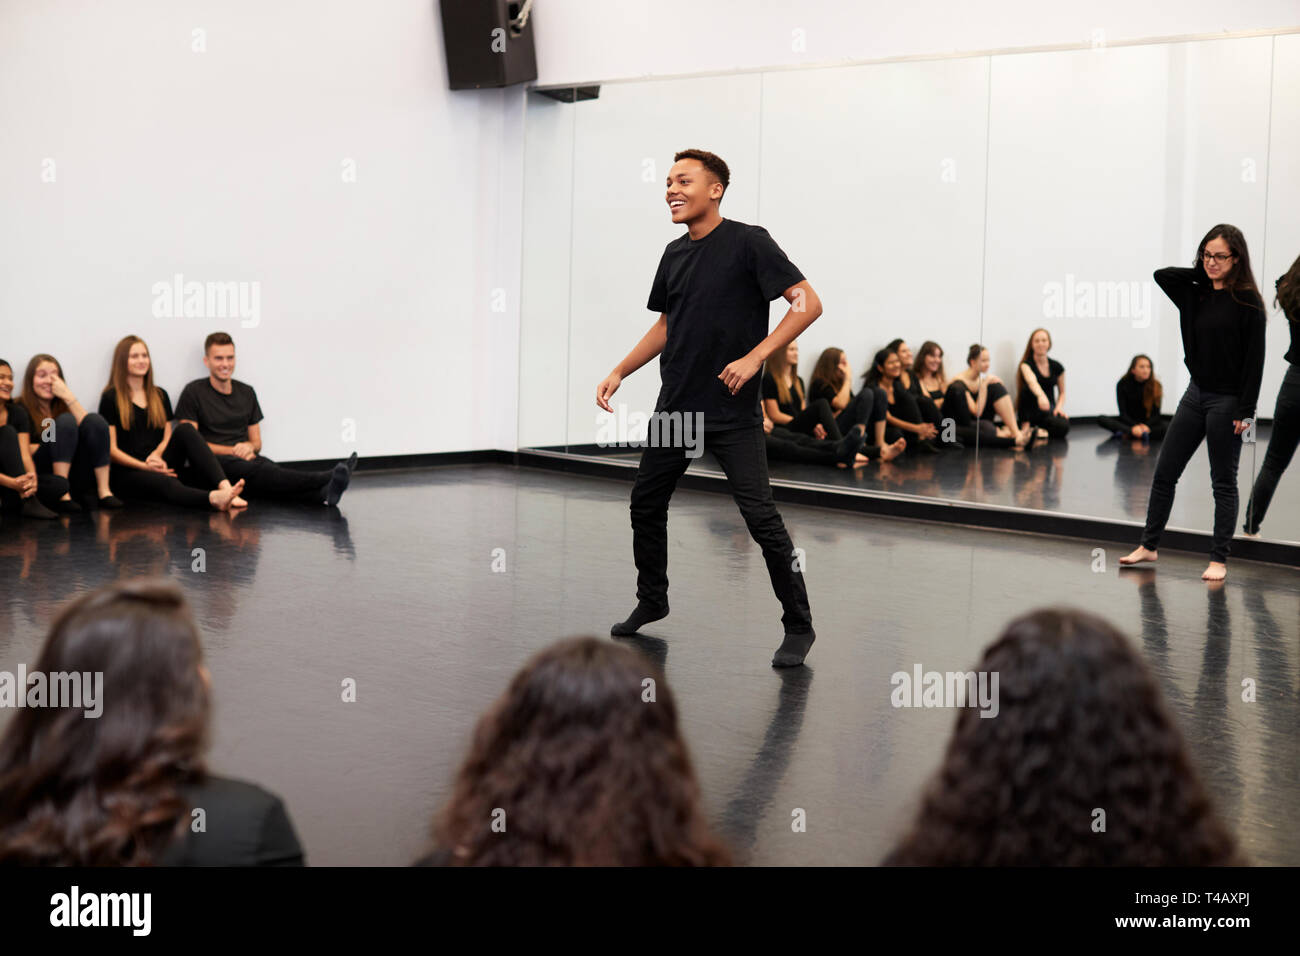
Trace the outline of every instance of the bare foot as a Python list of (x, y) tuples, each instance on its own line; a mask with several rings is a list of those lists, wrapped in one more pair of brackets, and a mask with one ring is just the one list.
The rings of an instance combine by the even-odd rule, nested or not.
[(1047, 439), (1049, 435), (1046, 429), (1040, 427), (1035, 430), (1035, 437), (1038, 439)]
[(1210, 561), (1206, 569), (1202, 575), (1202, 579), (1208, 581), (1223, 581), (1226, 577), (1226, 565), (1222, 562)]
[(858, 453), (855, 458), (854, 467), (856, 468), (861, 467), (870, 463), (870, 459), (864, 454)]
[(893, 444), (882, 446), (881, 457), (881, 461), (889, 461), (903, 454), (905, 450), (906, 444), (905, 439), (899, 438)]
[(1262, 532), (1254, 532), (1254, 533), (1243, 530), (1241, 533), (1243, 536), (1251, 538), (1259, 538)]
[(214, 509), (221, 511), (227, 511), (231, 508), (233, 500), (237, 498), (243, 489), (245, 483), (242, 479), (226, 489), (217, 489), (210, 492), (209, 499)]
[(1022, 449), (1033, 439), (1033, 426), (1026, 422), (1021, 428), (1015, 439), (1015, 448)]
[(248, 502), (241, 497), (237, 496), (231, 500), (230, 507), (233, 509), (240, 509), (248, 507)]
[(1140, 546), (1129, 554), (1120, 558), (1118, 562), (1122, 565), (1133, 565), (1146, 562), (1155, 562), (1158, 556), (1158, 552), (1154, 550), (1149, 550), (1144, 547)]

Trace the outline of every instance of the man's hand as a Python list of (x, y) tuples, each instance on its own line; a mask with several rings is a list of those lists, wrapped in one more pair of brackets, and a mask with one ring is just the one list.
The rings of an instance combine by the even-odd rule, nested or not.
[(744, 384), (756, 374), (762, 363), (752, 356), (746, 356), (727, 365), (718, 377), (728, 389), (732, 395), (736, 394)]
[(251, 460), (257, 455), (250, 442), (237, 442), (233, 447), (233, 452), (235, 456), (245, 460)]
[(608, 412), (614, 412), (608, 401), (621, 385), (621, 376), (616, 372), (612, 372), (597, 386), (596, 400), (599, 407)]

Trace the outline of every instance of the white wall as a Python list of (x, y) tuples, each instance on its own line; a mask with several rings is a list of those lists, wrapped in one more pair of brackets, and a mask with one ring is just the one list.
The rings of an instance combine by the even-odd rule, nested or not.
[(1088, 4), (1044, 3), (1039, 0), (908, 0), (859, 0), (850, 4), (841, 0), (616, 0), (535, 0), (534, 13), (540, 86), (578, 85), (626, 79), (868, 60), (890, 57), (928, 56), (1040, 46), (1113, 44), (1138, 40), (1280, 28), (1300, 24), (1296, 0), (1247, 0), (1231, 3), (1214, 0), (1138, 3), (1127, 0), (1096, 0)]
[[(437, 5), (429, 0), (309, 0), (227, 3), (140, 0), (127, 4), (42, 0), (0, 4), (0, 350), (19, 375), (32, 352), (53, 352), (85, 405), (97, 403), (113, 345), (123, 334), (138, 333), (150, 344), (161, 383), (176, 398), (185, 380), (202, 375), (201, 344), (205, 333), (223, 327), (236, 338), (239, 378), (256, 385), (266, 418), (263, 430), (266, 454), (284, 460), (512, 447), (516, 441), (518, 284), (522, 201), (523, 90), (448, 92)], [(259, 282), (261, 313), (256, 327), (243, 327), (240, 318), (155, 317), (153, 286), (179, 273), (188, 280)], [(193, 51), (195, 29), (205, 30), (206, 52)], [(344, 441), (343, 420), (355, 421), (355, 444)], [(343, 163), (355, 161), (355, 182), (345, 182)], [(55, 181), (43, 181), (46, 160), (54, 162)]]

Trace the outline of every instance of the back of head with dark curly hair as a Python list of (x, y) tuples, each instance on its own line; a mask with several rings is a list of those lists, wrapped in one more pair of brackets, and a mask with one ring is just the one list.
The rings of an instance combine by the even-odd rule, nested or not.
[(0, 863), (91, 866), (149, 864), (163, 847), (183, 831), (190, 811), (179, 788), (202, 777), (210, 710), (209, 692), (200, 671), (202, 656), (196, 627), (181, 590), (164, 581), (119, 582), (82, 596), (66, 606), (53, 623), (34, 669), (44, 674), (102, 673), (102, 714), (91, 718), (77, 708), (29, 707), (17, 711), (0, 742)]
[[(655, 667), (640, 654), (596, 638), (570, 638), (541, 651), (517, 673), (507, 690), (478, 722), (469, 753), (459, 771), (450, 800), (436, 818), (433, 834), (438, 846), (450, 850), (452, 865), (723, 865), (730, 862), (728, 851), (710, 832), (700, 806), (700, 794), (686, 746), (680, 734), (674, 698)], [(654, 678), (654, 701), (646, 701), (645, 678)]]
[(1151, 673), (1123, 635), (1098, 616), (1067, 609), (1044, 609), (1016, 619), (986, 652), (976, 670), (999, 673), (998, 716), (985, 718), (974, 707), (961, 710), (942, 765), (925, 791), (920, 813), (909, 833), (884, 862), (895, 865), (1019, 865), (1192, 866), (1240, 864), (1234, 840), (1213, 809)]

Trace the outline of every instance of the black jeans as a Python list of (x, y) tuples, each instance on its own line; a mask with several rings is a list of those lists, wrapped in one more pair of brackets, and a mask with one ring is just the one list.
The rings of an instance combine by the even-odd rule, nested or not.
[(277, 498), (324, 504), (324, 488), (331, 479), (331, 471), (302, 471), (284, 467), (270, 459), (259, 455), (248, 461), (234, 456), (220, 455), (217, 459), (225, 475), (232, 483), (244, 478), (246, 482), (243, 498)]
[(1147, 518), (1141, 542), (1146, 549), (1155, 550), (1167, 522), (1174, 498), (1175, 487), (1189, 460), (1203, 441), (1207, 442), (1215, 509), (1211, 561), (1226, 562), (1238, 509), (1237, 472), (1242, 443), (1241, 436), (1234, 434), (1233, 423), (1238, 413), (1238, 396), (1208, 392), (1199, 388), (1193, 380), (1184, 393), (1162, 444), (1151, 487)]
[(774, 426), (771, 432), (765, 436), (766, 455), (769, 460), (778, 460), (835, 466), (838, 461), (835, 449), (837, 443), (829, 440), (819, 440), (810, 436), (792, 431), (782, 426)]
[[(86, 413), (79, 425), (71, 412), (65, 412), (54, 418), (54, 428), (47, 442), (44, 428), (38, 433), (40, 440), (32, 441), (31, 454), (39, 475), (52, 474), (53, 463), (70, 463), (67, 489), (74, 499), (96, 492), (94, 469), (109, 465), (110, 455), (109, 432), (106, 420), (96, 413)], [(55, 495), (47, 491), (43, 481), (37, 495), (43, 503), (50, 507), (64, 492)]]
[[(26, 473), (21, 454), (19, 434), (11, 425), (0, 426), (0, 472), (13, 479)], [(38, 474), (36, 498), (43, 503), (55, 502), (69, 491), (67, 479), (52, 473)], [(19, 492), (3, 487), (0, 491), (0, 510), (7, 512), (16, 512), (22, 509), (23, 500)]]
[[(115, 492), (124, 497), (163, 501), (185, 507), (204, 509), (211, 508), (209, 492), (219, 487), (225, 476), (213, 453), (192, 425), (178, 422), (173, 428), (171, 437), (163, 456), (165, 463), (179, 474), (185, 474), (185, 480), (150, 470), (146, 471), (114, 464), (110, 474), (110, 480)], [(187, 460), (191, 463), (189, 469), (184, 468)]]
[(1290, 364), (1283, 380), (1278, 396), (1269, 444), (1247, 506), (1245, 530), (1253, 534), (1258, 532), (1281, 475), (1288, 466), (1300, 441), (1300, 365)]
[(1064, 438), (1070, 430), (1069, 420), (1058, 415), (1051, 411), (1043, 411), (1038, 405), (1035, 399), (1030, 394), (1028, 402), (1017, 412), (1020, 422), (1028, 421), (1038, 428), (1042, 428), (1047, 431), (1050, 439)]
[(819, 424), (823, 426), (826, 432), (826, 438), (833, 441), (839, 441), (843, 436), (836, 422), (836, 417), (828, 401), (822, 397), (808, 403), (805, 408), (795, 415), (790, 422), (783, 423), (779, 426), (797, 432), (812, 435), (815, 427)]
[[(1154, 415), (1145, 421), (1136, 423), (1147, 425), (1150, 429), (1149, 441), (1158, 441), (1162, 439), (1167, 431), (1172, 416), (1164, 415)], [(1099, 416), (1097, 420), (1099, 426), (1109, 432), (1123, 432), (1125, 438), (1132, 438), (1132, 425), (1117, 417)]]
[[(812, 629), (810, 609), (802, 572), (795, 569), (793, 546), (773, 500), (768, 475), (763, 426), (755, 426), (704, 433), (703, 447), (717, 457), (752, 537), (761, 547), (775, 593), (783, 608), (782, 621), (787, 633), (806, 633)], [(678, 480), (690, 463), (685, 447), (648, 447), (644, 448), (630, 502), (634, 558), (638, 573), (637, 600), (657, 609), (667, 605), (667, 519), (669, 502)]]

